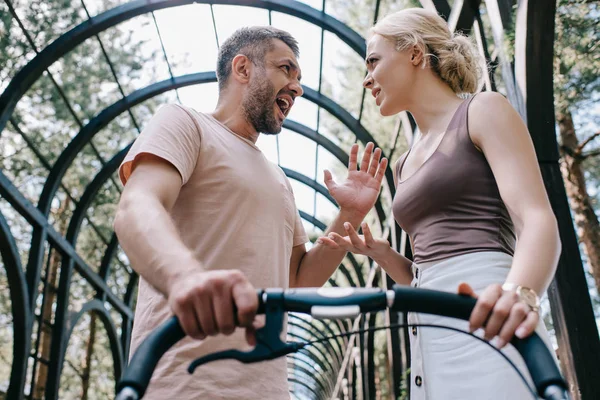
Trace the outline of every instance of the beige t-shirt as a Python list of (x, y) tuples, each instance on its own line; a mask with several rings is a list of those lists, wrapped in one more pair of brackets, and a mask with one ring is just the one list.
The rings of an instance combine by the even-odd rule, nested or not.
[[(169, 161), (181, 174), (183, 185), (171, 215), (184, 243), (192, 250), (206, 269), (240, 269), (256, 288), (280, 287), (287, 288), (289, 283), (289, 263), (293, 246), (300, 245), (308, 240), (295, 204), (291, 186), (282, 170), (267, 159), (254, 143), (239, 136), (211, 116), (177, 105), (168, 105), (160, 108), (131, 148), (120, 168), (120, 180), (125, 184), (130, 175), (133, 163), (138, 154), (150, 153)], [(192, 360), (209, 352), (233, 348), (248, 350), (243, 330), (239, 329), (231, 336), (218, 336), (199, 341), (186, 338), (164, 355), (156, 369), (145, 398), (149, 400), (185, 399), (289, 399), (285, 357), (264, 363), (245, 365), (233, 360), (217, 361), (198, 368), (193, 375), (188, 375), (187, 368)], [(131, 355), (149, 332), (172, 315), (165, 298), (141, 278), (132, 335)]]

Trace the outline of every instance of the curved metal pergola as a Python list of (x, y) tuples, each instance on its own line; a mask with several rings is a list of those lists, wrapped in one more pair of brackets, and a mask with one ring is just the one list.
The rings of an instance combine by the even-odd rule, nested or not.
[[(144, 128), (132, 111), (137, 106), (162, 94), (188, 87), (199, 87), (216, 82), (215, 71), (202, 71), (181, 75), (174, 75), (161, 36), (160, 41), (170, 77), (125, 94), (99, 34), (135, 17), (150, 14), (160, 38), (160, 30), (153, 12), (196, 3), (209, 5), (214, 23), (213, 5), (229, 5), (253, 7), (271, 12), (279, 12), (321, 28), (320, 75), (323, 71), (324, 33), (331, 33), (363, 60), (365, 56), (365, 39), (345, 23), (327, 12), (327, 0), (323, 0), (320, 10), (300, 2), (281, 0), (230, 0), (226, 1), (170, 0), (135, 0), (92, 17), (82, 0), (87, 19), (38, 51), (11, 0), (5, 0), (8, 9), (36, 54), (12, 79), (0, 97), (0, 137), (9, 123), (30, 147), (48, 173), (35, 206), (14, 184), (4, 171), (0, 170), (0, 195), (32, 227), (26, 269), (8, 217), (0, 209), (0, 253), (10, 291), (13, 337), (12, 364), (7, 396), (11, 399), (31, 398), (41, 364), (47, 365), (45, 399), (58, 398), (64, 361), (75, 328), (85, 314), (97, 316), (107, 333), (114, 366), (114, 375), (118, 379), (128, 355), (138, 277), (122, 258), (114, 231), (107, 238), (95, 224), (89, 212), (100, 192), (112, 183), (112, 190), (120, 192), (114, 176), (131, 143), (116, 149), (105, 161), (93, 144), (95, 136), (123, 115), (128, 116), (137, 132)], [(528, 124), (553, 207), (559, 220), (563, 250), (556, 278), (549, 292), (563, 370), (576, 394), (589, 398), (600, 398), (600, 389), (593, 384), (595, 361), (600, 354), (600, 346), (560, 171), (554, 125), (552, 73), (553, 42), (545, 36), (554, 29), (555, 3), (544, 0), (487, 0), (455, 0), (451, 7), (447, 0), (420, 0), (422, 7), (435, 9), (447, 20), (451, 29), (470, 34), (476, 38), (481, 53), (493, 68), (484, 78), (486, 90), (502, 90)], [(318, 400), (342, 395), (342, 382), (347, 382), (353, 397), (374, 398), (378, 389), (374, 356), (376, 352), (374, 334), (361, 334), (352, 339), (340, 338), (312, 346), (287, 358), (291, 392)], [(69, 99), (50, 71), (51, 66), (85, 42), (94, 39), (98, 41), (118, 88), (120, 98), (84, 122), (77, 116)], [(15, 114), (18, 104), (45, 73), (64, 101), (79, 129), (52, 164), (48, 161), (19, 127)], [(360, 143), (377, 142), (363, 123), (365, 89), (357, 117), (323, 92), (320, 77), (318, 87), (303, 86), (305, 99), (321, 112), (329, 114)], [(305, 341), (349, 331), (353, 326), (374, 327), (375, 315), (363, 316), (354, 321), (315, 321), (293, 314), (289, 318), (288, 339)], [(348, 255), (327, 284), (334, 286), (389, 286), (392, 282), (377, 266), (359, 257)], [(304, 121), (287, 119), (283, 128), (314, 143), (318, 155), (319, 149), (344, 165), (348, 163), (347, 147), (322, 132), (319, 124), (314, 128)], [(410, 257), (410, 246), (401, 249), (402, 232), (390, 217), (389, 205), (394, 193), (392, 170), (387, 168), (385, 189), (377, 203), (372, 218), (395, 246)], [(394, 399), (400, 395), (404, 371), (408, 367), (402, 355), (406, 332), (397, 329), (387, 332), (387, 360)], [(65, 177), (87, 146), (91, 146), (100, 166), (77, 199), (64, 185)], [(78, 240), (85, 225), (95, 231), (104, 248), (99, 265), (89, 265), (78, 252)], [(63, 190), (75, 205), (63, 236), (52, 221), (52, 205)], [(335, 201), (316, 177), (282, 166), (286, 175), (294, 182), (313, 191), (334, 207)], [(70, 309), (71, 284), (76, 273), (94, 293), (79, 309)], [(388, 156), (393, 155), (402, 130), (409, 141), (413, 129), (410, 119), (403, 116), (389, 136), (394, 137)], [(502, 50), (505, 30), (513, 24), (516, 28), (515, 60), (511, 60)], [(326, 225), (315, 212), (299, 208), (301, 218), (317, 232), (325, 231)], [(51, 254), (60, 256), (60, 275), (55, 289), (50, 289), (48, 274)], [(45, 321), (41, 311), (47, 308), (51, 290), (56, 290), (55, 310), (50, 321)], [(125, 272), (127, 282), (113, 287), (108, 280), (118, 267)], [(372, 21), (376, 21), (386, 6), (385, 1), (377, 0), (373, 2)], [(51, 331), (50, 352), (43, 353), (41, 339), (44, 328)], [(385, 318), (392, 323), (400, 322), (403, 316), (390, 312)], [(362, 387), (356, 387), (356, 374), (361, 374)], [(493, 41), (486, 39), (486, 25), (492, 33)], [(565, 312), (567, 305), (578, 312)], [(311, 370), (317, 364), (320, 373)], [(491, 55), (488, 44), (495, 46)], [(114, 313), (118, 314), (120, 321), (116, 323)]]

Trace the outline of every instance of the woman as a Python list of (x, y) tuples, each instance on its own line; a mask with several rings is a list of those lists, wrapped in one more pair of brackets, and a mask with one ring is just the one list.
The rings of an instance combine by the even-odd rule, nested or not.
[[(535, 330), (547, 341), (547, 334), (540, 319), (538, 295), (546, 290), (554, 274), (560, 252), (560, 244), (556, 221), (546, 194), (530, 136), (520, 117), (505, 98), (495, 92), (484, 92), (464, 100), (457, 95), (473, 93), (478, 89), (480, 62), (476, 50), (466, 37), (451, 34), (444, 20), (434, 13), (421, 9), (407, 9), (387, 16), (371, 29), (367, 47), (367, 75), (363, 84), (371, 91), (383, 116), (393, 115), (405, 110), (413, 114), (420, 131), (409, 151), (401, 156), (395, 167), (396, 193), (392, 210), (398, 223), (410, 235), (414, 256), (414, 263), (394, 251), (386, 240), (374, 239), (367, 225), (362, 225), (364, 236), (359, 236), (350, 224), (345, 224), (348, 237), (333, 234), (319, 239), (322, 244), (372, 257), (397, 283), (438, 290), (453, 291), (477, 297), (477, 304), (468, 323), (430, 315), (409, 315), (411, 323), (437, 323), (475, 331), (485, 324), (484, 337), (502, 348), (515, 335), (523, 339)], [(465, 335), (444, 330), (413, 328), (411, 336), (411, 399), (514, 399), (531, 398), (531, 394), (506, 361), (486, 347)], [(513, 348), (506, 348), (506, 353), (522, 368), (522, 363)]]

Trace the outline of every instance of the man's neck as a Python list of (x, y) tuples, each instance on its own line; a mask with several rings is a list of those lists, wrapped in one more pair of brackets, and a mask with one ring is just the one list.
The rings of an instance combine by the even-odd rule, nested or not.
[(239, 136), (251, 141), (254, 143), (258, 140), (259, 134), (254, 128), (251, 123), (249, 123), (243, 114), (241, 105), (237, 102), (228, 102), (226, 105), (224, 101), (219, 101), (216, 108), (211, 115), (223, 124), (233, 132)]

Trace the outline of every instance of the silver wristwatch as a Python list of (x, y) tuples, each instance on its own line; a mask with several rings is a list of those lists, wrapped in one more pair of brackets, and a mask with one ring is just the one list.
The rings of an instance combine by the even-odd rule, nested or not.
[(520, 300), (529, 306), (532, 311), (539, 313), (540, 304), (540, 300), (538, 295), (534, 290), (517, 284), (511, 283), (505, 283), (501, 286), (503, 291), (515, 292), (518, 296)]

